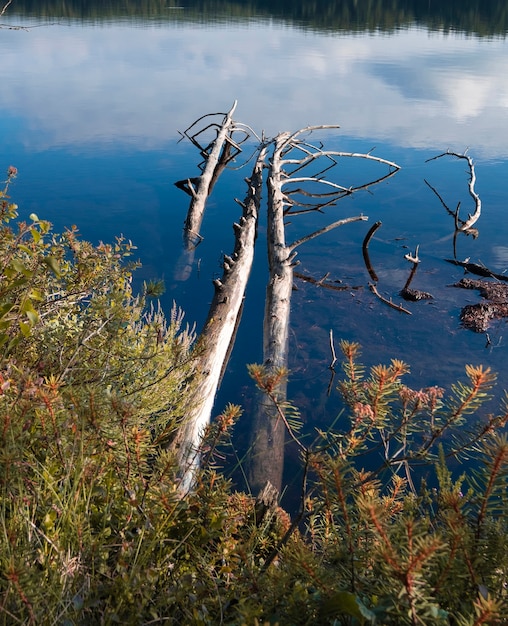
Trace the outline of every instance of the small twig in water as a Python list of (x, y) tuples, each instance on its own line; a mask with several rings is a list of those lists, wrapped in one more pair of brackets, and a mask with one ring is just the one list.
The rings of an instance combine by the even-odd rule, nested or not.
[(375, 284), (369, 283), (369, 286), (372, 292), (383, 302), (392, 308), (399, 311), (412, 316), (412, 312), (399, 305), (383, 297), (378, 291)]

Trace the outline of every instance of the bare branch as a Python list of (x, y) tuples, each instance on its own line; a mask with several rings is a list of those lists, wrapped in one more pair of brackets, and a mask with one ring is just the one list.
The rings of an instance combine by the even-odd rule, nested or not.
[(412, 312), (399, 305), (383, 297), (378, 291), (376, 285), (369, 283), (369, 288), (381, 301), (389, 306), (394, 309), (409, 315), (411, 316)]
[(475, 191), (476, 175), (473, 160), (466, 153), (460, 154), (448, 151), (426, 160), (426, 163), (446, 156), (452, 156), (456, 158), (464, 159), (468, 162), (470, 177), (468, 185), (469, 193), (475, 203), (475, 209), (474, 213), (468, 215), (468, 219), (464, 221), (458, 219), (458, 210), (457, 208), (456, 218), (457, 222), (461, 222), (462, 226), (457, 226), (457, 230), (465, 232), (469, 230), (478, 220), (480, 218), (482, 205), (480, 197)]
[(318, 230), (295, 241), (291, 244), (286, 247), (291, 251), (300, 245), (325, 233), (330, 231), (340, 226), (350, 223), (358, 221), (367, 221), (369, 217), (363, 215), (352, 217), (342, 219), (332, 223)]
[(10, 5), (12, 2), (12, 0), (8, 0), (8, 1), (4, 6), (0, 13), (0, 17), (2, 17), (5, 13), (7, 9)]
[(334, 330), (330, 329), (329, 334), (329, 339), (332, 357), (332, 360), (329, 366), (330, 369), (333, 369), (337, 361), (336, 352), (335, 352), (333, 335), (333, 331)]

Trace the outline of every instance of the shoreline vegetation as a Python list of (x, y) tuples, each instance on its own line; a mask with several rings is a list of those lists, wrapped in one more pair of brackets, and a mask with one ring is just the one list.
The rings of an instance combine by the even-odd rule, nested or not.
[(175, 0), (150, 0), (132, 1), (110, 0), (106, 2), (75, 0), (16, 0), (9, 8), (9, 13), (13, 18), (26, 17), (79, 20), (139, 19), (153, 21), (201, 22), (222, 20), (277, 19), (307, 29), (331, 32), (393, 31), (414, 26), (445, 32), (453, 31), (481, 37), (505, 36), (508, 29), (508, 11), (504, 2), (497, 0), (450, 0), (444, 3), (426, 0), (396, 0), (388, 4), (380, 0), (359, 0), (310, 2), (302, 0), (291, 2), (284, 0), (252, 0), (248, 3), (240, 2), (193, 0), (182, 2)]

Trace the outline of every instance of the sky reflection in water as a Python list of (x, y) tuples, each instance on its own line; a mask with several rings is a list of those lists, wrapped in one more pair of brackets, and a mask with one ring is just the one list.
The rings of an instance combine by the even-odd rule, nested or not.
[(10, 86), (0, 94), (1, 111), (23, 118), (30, 133), (17, 136), (27, 148), (38, 150), (67, 145), (74, 150), (96, 143), (135, 143), (137, 149), (156, 149), (206, 110), (222, 110), (238, 98), (238, 117), (268, 134), (316, 123), (340, 123), (347, 135), (369, 138), (376, 137), (404, 147), (455, 147), (474, 146), (475, 154), (495, 158), (507, 155), (508, 126), (505, 122), (508, 104), (508, 53), (505, 40), (486, 40), (406, 29), (395, 34), (317, 34), (296, 30), (274, 23), (262, 22), (209, 28), (166, 24), (162, 27), (52, 25), (27, 31), (3, 31), (1, 46), (4, 84)]

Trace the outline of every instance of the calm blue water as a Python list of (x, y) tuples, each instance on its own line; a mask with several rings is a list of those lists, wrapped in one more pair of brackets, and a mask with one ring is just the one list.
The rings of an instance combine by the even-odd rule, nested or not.
[[(503, 273), (508, 267), (508, 221), (506, 217), (508, 141), (508, 45), (504, 39), (484, 39), (412, 28), (387, 34), (316, 33), (273, 21), (193, 23), (180, 22), (45, 22), (5, 16), (1, 21), (29, 26), (28, 30), (0, 30), (2, 85), (0, 92), (0, 169), (14, 164), (21, 172), (10, 193), (25, 216), (33, 212), (53, 222), (57, 230), (76, 223), (84, 237), (98, 242), (122, 234), (136, 242), (143, 265), (138, 278), (163, 278), (166, 283), (165, 306), (175, 300), (186, 312), (189, 323), (202, 324), (213, 292), (211, 280), (220, 274), (221, 255), (233, 249), (232, 223), (240, 214), (233, 197), (244, 197), (246, 169), (226, 172), (214, 190), (201, 231), (205, 239), (197, 249), (192, 274), (186, 281), (178, 280), (176, 269), (182, 249), (182, 227), (188, 202), (173, 182), (197, 174), (198, 153), (189, 143), (179, 142), (178, 133), (206, 112), (225, 111), (238, 99), (236, 119), (270, 135), (312, 124), (339, 123), (342, 129), (324, 138), (330, 148), (365, 152), (376, 146), (375, 154), (400, 163), (402, 170), (388, 182), (344, 200), (325, 215), (309, 215), (293, 222), (291, 236), (304, 234), (340, 217), (365, 213), (370, 220), (338, 229), (300, 248), (300, 270), (318, 279), (328, 271), (331, 279), (362, 288), (343, 292), (327, 291), (299, 281), (293, 295), (290, 394), (310, 426), (325, 427), (341, 408), (336, 395), (327, 396), (330, 355), (328, 334), (360, 341), (368, 365), (398, 357), (413, 365), (409, 383), (422, 386), (452, 381), (463, 374), (464, 363), (487, 364), (499, 372), (501, 386), (508, 386), (506, 321), (497, 322), (490, 331), (491, 344), (486, 347), (486, 337), (461, 328), (458, 315), (462, 305), (479, 300), (478, 294), (449, 288), (464, 272), (443, 260), (452, 257), (453, 222), (424, 182), (426, 178), (453, 208), (461, 200), (462, 216), (471, 210), (466, 163), (447, 158), (425, 164), (425, 160), (448, 149), (462, 153), (467, 147), (476, 164), (477, 190), (484, 204), (478, 239), (459, 238), (456, 255)], [(256, 262), (237, 343), (217, 404), (218, 411), (226, 401), (242, 402), (246, 410), (240, 438), (247, 432), (253, 387), (246, 374), (245, 363), (260, 361), (266, 265), (262, 220)], [(434, 300), (407, 304), (413, 315), (402, 315), (379, 302), (368, 290), (369, 277), (362, 262), (361, 243), (371, 223), (383, 221), (369, 247), (382, 294), (396, 300), (411, 268), (403, 256), (419, 244), (422, 262), (412, 286), (433, 293)], [(347, 163), (339, 182), (348, 185), (355, 173)]]

